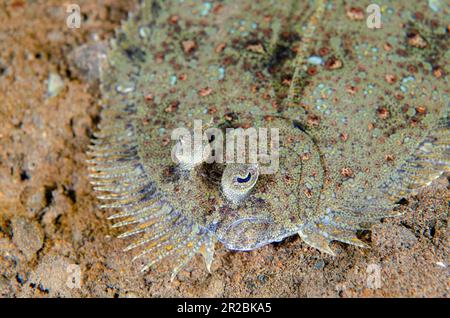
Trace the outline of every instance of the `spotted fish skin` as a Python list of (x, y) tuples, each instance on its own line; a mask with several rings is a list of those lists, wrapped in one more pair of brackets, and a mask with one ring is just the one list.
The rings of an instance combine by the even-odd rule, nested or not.
[[(114, 227), (127, 228), (120, 237), (134, 237), (127, 249), (135, 251), (135, 259), (143, 259), (145, 271), (163, 259), (172, 258), (172, 280), (197, 252), (203, 255), (210, 271), (216, 241), (233, 250), (251, 250), (298, 233), (307, 244), (333, 255), (329, 243), (335, 240), (363, 247), (368, 246), (357, 238), (356, 231), (384, 217), (396, 216), (397, 201), (414, 193), (449, 169), (448, 68), (448, 34), (444, 20), (446, 7), (437, 13), (426, 6), (426, 2), (401, 1), (379, 3), (383, 13), (383, 28), (375, 30), (367, 29), (360, 2), (348, 2), (343, 6), (321, 1), (172, 1), (144, 1), (118, 32), (102, 71), (101, 87), (103, 98), (102, 119), (89, 153), (92, 183), (103, 208), (119, 210), (109, 218), (115, 221)], [(243, 127), (276, 128), (280, 130), (280, 165), (276, 174), (260, 176), (246, 198), (237, 203), (226, 199), (220, 179), (227, 164), (200, 164), (186, 170), (172, 160), (171, 132), (178, 127), (192, 128), (194, 118), (219, 129)], [(416, 12), (418, 7), (424, 6), (419, 19)]]

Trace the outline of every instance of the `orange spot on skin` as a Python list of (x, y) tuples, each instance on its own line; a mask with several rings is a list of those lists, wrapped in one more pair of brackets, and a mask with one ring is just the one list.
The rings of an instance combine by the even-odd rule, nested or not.
[(317, 68), (312, 66), (308, 68), (307, 71), (308, 75), (312, 76), (316, 74), (317, 74)]
[(323, 57), (324, 56), (328, 54), (329, 53), (329, 49), (326, 47), (322, 47), (321, 49), (320, 47), (318, 54), (319, 52), (319, 55)]
[(325, 63), (325, 67), (327, 70), (331, 70), (340, 69), (342, 66), (343, 65), (342, 61), (334, 57), (330, 57)]
[(173, 17), (172, 15), (169, 19), (169, 23), (173, 24), (177, 24), (179, 20), (179, 17), (175, 15)]
[(316, 115), (310, 114), (309, 116), (308, 114), (307, 121), (308, 125), (313, 126), (318, 126), (320, 122), (320, 118)]
[(352, 7), (346, 11), (346, 14), (349, 19), (355, 21), (360, 21), (364, 19), (364, 13), (363, 9), (355, 7)]
[(392, 45), (386, 42), (383, 46), (384, 50), (387, 52), (391, 51), (392, 49)]
[(199, 94), (202, 98), (203, 97), (210, 95), (212, 93), (212, 89), (207, 87), (199, 90)]
[(425, 106), (421, 105), (421, 106), (416, 107), (416, 112), (420, 114), (424, 114), (428, 111), (427, 110)]
[(165, 112), (171, 113), (176, 111), (178, 109), (179, 103), (178, 101), (175, 101), (171, 103), (165, 110)]
[(215, 48), (215, 52), (218, 53), (222, 52), (226, 47), (226, 44), (225, 43), (221, 43)]
[(417, 48), (422, 48), (420, 49), (427, 47), (428, 44), (427, 43), (423, 37), (416, 31), (412, 31), (409, 35), (408, 33), (408, 43), (409, 45)]
[(443, 76), (443, 72), (441, 68), (439, 67), (433, 70), (433, 75), (437, 78), (439, 78)]
[(182, 44), (184, 52), (188, 54), (192, 52), (196, 47), (196, 42), (192, 40), (186, 40), (188, 41), (183, 41)]
[(341, 169), (341, 175), (348, 178), (349, 177), (353, 176), (353, 171), (352, 169), (348, 167), (345, 167)]
[(386, 74), (385, 77), (385, 81), (390, 84), (392, 84), (396, 82), (397, 81), (397, 77), (395, 75), (391, 74)]
[(247, 49), (248, 50), (255, 53), (263, 54), (265, 53), (264, 46), (263, 48), (262, 44), (258, 43), (259, 44), (253, 44), (249, 45), (246, 47)]
[(378, 117), (382, 119), (385, 119), (389, 117), (389, 113), (390, 114), (388, 109), (384, 107), (382, 107), (377, 110)]

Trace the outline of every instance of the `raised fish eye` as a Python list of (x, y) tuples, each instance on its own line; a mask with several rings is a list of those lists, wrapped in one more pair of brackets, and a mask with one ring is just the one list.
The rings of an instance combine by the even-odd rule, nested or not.
[(240, 183), (244, 183), (248, 182), (251, 178), (252, 174), (251, 176), (251, 173), (247, 173), (249, 174), (244, 178), (237, 177), (237, 182)]

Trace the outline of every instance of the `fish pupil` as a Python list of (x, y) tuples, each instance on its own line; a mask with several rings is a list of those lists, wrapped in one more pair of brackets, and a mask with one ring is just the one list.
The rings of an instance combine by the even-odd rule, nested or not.
[(237, 177), (238, 184), (239, 183), (244, 183), (248, 182), (251, 178), (251, 173), (247, 173), (249, 174), (244, 178)]

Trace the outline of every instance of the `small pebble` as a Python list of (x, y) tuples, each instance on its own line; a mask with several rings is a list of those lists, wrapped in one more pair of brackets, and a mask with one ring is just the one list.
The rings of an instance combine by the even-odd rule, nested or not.
[(56, 73), (49, 73), (47, 93), (48, 97), (53, 97), (58, 95), (64, 87), (64, 82), (62, 78)]
[(36, 252), (40, 250), (43, 246), (44, 234), (41, 227), (37, 222), (23, 217), (17, 216), (12, 219), (13, 241), (19, 249), (23, 252), (27, 259), (27, 260), (31, 260), (35, 256)]
[(316, 269), (321, 270), (325, 267), (325, 263), (322, 259), (318, 261), (317, 261), (314, 266)]

